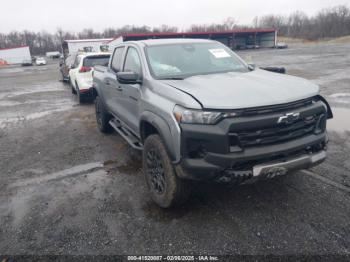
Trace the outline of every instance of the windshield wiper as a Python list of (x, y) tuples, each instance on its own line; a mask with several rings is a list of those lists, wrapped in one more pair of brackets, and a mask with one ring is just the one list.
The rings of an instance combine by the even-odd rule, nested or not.
[(165, 77), (163, 78), (158, 79), (160, 80), (183, 80), (186, 78), (182, 77)]

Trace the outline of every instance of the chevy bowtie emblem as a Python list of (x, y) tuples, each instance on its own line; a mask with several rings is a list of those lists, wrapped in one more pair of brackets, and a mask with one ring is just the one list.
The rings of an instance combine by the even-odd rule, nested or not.
[(295, 122), (299, 119), (300, 115), (300, 113), (288, 113), (283, 116), (279, 117), (278, 121), (276, 122), (279, 124), (290, 124)]

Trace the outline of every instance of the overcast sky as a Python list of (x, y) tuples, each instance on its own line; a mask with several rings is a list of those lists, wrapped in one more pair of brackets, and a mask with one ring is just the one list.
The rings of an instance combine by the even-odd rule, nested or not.
[(97, 31), (101, 31), (107, 27), (120, 27), (127, 24), (154, 26), (165, 24), (177, 26), (181, 30), (187, 29), (192, 24), (219, 23), (228, 17), (234, 17), (239, 24), (250, 24), (255, 16), (261, 16), (267, 14), (289, 14), (294, 11), (301, 10), (309, 15), (313, 15), (320, 9), (341, 4), (349, 4), (350, 0), (171, 0), (92, 0), (1, 0), (0, 32), (5, 33), (14, 30), (23, 30), (55, 32), (58, 27), (70, 31), (78, 31), (85, 28), (92, 28)]

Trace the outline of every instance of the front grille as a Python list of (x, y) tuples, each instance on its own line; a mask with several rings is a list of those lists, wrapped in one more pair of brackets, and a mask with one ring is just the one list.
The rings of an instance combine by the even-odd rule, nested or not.
[(265, 145), (275, 144), (289, 141), (309, 135), (315, 132), (319, 124), (319, 120), (324, 118), (324, 114), (317, 114), (302, 118), (295, 122), (290, 124), (278, 124), (276, 123), (271, 126), (265, 127), (263, 128), (259, 127), (255, 127), (251, 129), (232, 133), (229, 133), (230, 139), (233, 142), (234, 139), (238, 140), (239, 146), (243, 148), (253, 147)]
[(241, 144), (244, 147), (263, 145), (265, 145), (282, 142), (298, 138), (312, 133), (315, 127), (316, 121), (315, 119), (312, 123), (305, 123), (304, 121), (300, 121), (296, 123), (290, 125), (271, 127), (273, 128), (251, 130), (247, 132), (242, 132), (238, 133), (238, 137)]

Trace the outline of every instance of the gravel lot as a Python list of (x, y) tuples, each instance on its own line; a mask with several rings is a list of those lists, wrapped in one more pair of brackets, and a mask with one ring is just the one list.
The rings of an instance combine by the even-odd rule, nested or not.
[(322, 94), (328, 98), (334, 109), (335, 119), (329, 122), (329, 157), (325, 163), (307, 172), (302, 171), (280, 178), (251, 185), (235, 187), (206, 184), (196, 185), (192, 198), (185, 206), (170, 210), (161, 210), (150, 200), (141, 170), (140, 155), (129, 147), (117, 134), (105, 135), (99, 133), (95, 121), (93, 104), (79, 105), (69, 86), (59, 81), (57, 60), (41, 67), (7, 67), (0, 70), (0, 254), (9, 255), (32, 254), (106, 254), (212, 254), (299, 255), (350, 254), (350, 61), (350, 44), (297, 45), (285, 50), (260, 50), (239, 52), (241, 56), (255, 62), (257, 66), (285, 66), (289, 74), (305, 77), (321, 86)]

